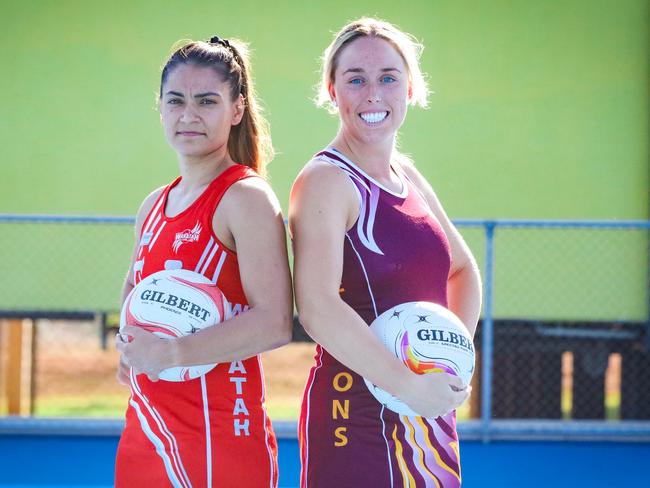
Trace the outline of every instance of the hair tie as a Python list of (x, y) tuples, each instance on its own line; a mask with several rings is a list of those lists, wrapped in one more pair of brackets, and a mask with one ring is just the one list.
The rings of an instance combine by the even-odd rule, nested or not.
[(226, 39), (222, 39), (217, 36), (212, 36), (208, 42), (208, 43), (213, 44), (219, 44), (227, 48), (231, 48), (229, 41)]

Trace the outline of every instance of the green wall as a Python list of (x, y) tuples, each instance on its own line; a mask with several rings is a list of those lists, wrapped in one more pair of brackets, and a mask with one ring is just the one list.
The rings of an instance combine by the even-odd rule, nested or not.
[(320, 54), (332, 35), (346, 20), (365, 14), (383, 16), (416, 35), (426, 46), (422, 62), (433, 91), (430, 110), (412, 109), (402, 132), (402, 147), (432, 181), (451, 217), (575, 218), (646, 218), (648, 214), (648, 3), (640, 0), (608, 1), (458, 1), (256, 2), (243, 0), (236, 3), (127, 1), (110, 2), (58, 1), (3, 2), (0, 50), (2, 107), (0, 111), (0, 145), (1, 151), (0, 212), (133, 214), (143, 197), (153, 188), (170, 180), (177, 172), (175, 157), (164, 141), (155, 108), (159, 68), (173, 42), (182, 37), (239, 36), (252, 43), (258, 88), (267, 108), (278, 156), (271, 166), (272, 183), (285, 207), (292, 179), (310, 155), (332, 138), (337, 121), (311, 103)]
[[(0, 213), (134, 214), (144, 196), (177, 175), (176, 157), (164, 140), (155, 105), (160, 66), (178, 38), (240, 37), (252, 43), (255, 77), (271, 123), (277, 156), (270, 168), (271, 182), (285, 209), (292, 180), (306, 160), (333, 137), (338, 121), (311, 102), (318, 77), (318, 58), (334, 32), (348, 20), (364, 15), (382, 16), (417, 36), (426, 46), (422, 60), (433, 93), (429, 110), (411, 109), (401, 135), (401, 145), (432, 183), (451, 218), (596, 219), (648, 219), (648, 120), (649, 43), (648, 2), (640, 0), (571, 0), (538, 2), (533, 0), (298, 2), (166, 2), (117, 0), (113, 2), (53, 1), (2, 2), (0, 6), (0, 94)], [(621, 240), (587, 241), (582, 247), (568, 248), (553, 237), (525, 237), (517, 244), (497, 244), (497, 313), (503, 316), (612, 317), (641, 319), (647, 315), (647, 232), (638, 232)], [(0, 308), (46, 307), (113, 308), (130, 249), (131, 232), (23, 227), (0, 225), (4, 287)], [(478, 231), (464, 231), (481, 262), (484, 241)], [(604, 259), (618, 272), (614, 278), (593, 273)], [(582, 278), (574, 283), (563, 276), (575, 268)], [(104, 255), (99, 268), (96, 254), (100, 241)], [(73, 285), (59, 286), (70, 275)], [(96, 290), (85, 285), (93, 280)]]

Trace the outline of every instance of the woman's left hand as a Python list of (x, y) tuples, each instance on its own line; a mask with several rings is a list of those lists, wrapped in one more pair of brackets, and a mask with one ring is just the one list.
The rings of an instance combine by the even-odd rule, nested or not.
[(159, 373), (170, 366), (171, 351), (172, 341), (160, 338), (152, 333), (142, 330), (140, 327), (128, 326), (123, 327), (116, 337), (116, 347), (122, 356), (122, 361), (133, 369), (135, 374), (146, 374), (151, 381), (157, 381)]

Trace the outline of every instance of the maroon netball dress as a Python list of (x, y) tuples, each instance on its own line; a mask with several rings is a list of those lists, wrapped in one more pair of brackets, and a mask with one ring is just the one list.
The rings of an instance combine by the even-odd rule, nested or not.
[[(370, 392), (362, 377), (342, 364), (318, 344), (315, 359), (304, 392), (299, 429), (301, 456), (301, 486), (305, 488), (355, 487), (459, 487), (461, 478), (459, 450), (455, 412), (433, 419), (398, 414), (378, 402)], [(402, 192), (393, 192), (372, 179), (344, 155), (331, 147), (315, 155), (317, 159), (328, 162), (343, 171), (354, 186), (359, 200), (359, 219), (345, 235), (342, 279), (340, 291), (341, 298), (358, 313), (368, 325), (386, 309), (405, 302), (428, 301), (447, 307), (447, 283), (451, 262), (449, 243), (444, 232), (421, 193), (398, 166), (393, 169), (402, 182)]]

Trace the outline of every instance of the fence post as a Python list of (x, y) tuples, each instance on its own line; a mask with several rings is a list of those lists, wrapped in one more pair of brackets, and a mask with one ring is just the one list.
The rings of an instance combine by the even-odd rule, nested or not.
[(490, 438), (489, 432), (492, 412), (492, 371), (494, 338), (493, 325), (493, 282), (494, 248), (494, 235), (496, 224), (494, 221), (485, 221), (486, 243), (484, 290), (483, 330), (481, 332), (482, 337), (481, 366), (481, 410), (482, 432), (483, 441), (488, 442)]
[(19, 319), (3, 320), (3, 332), (6, 339), (5, 352), (7, 356), (4, 374), (5, 396), (7, 403), (7, 414), (12, 415), (28, 415), (32, 413), (33, 388), (33, 377), (34, 373), (33, 366), (33, 336), (34, 328), (31, 321)]

